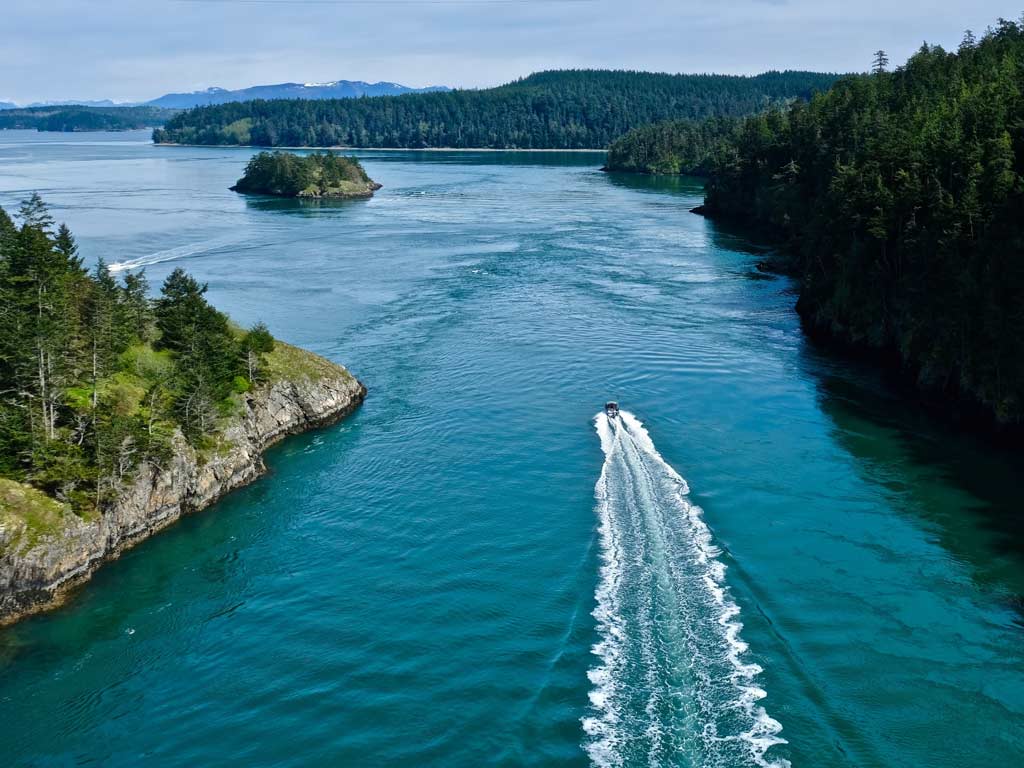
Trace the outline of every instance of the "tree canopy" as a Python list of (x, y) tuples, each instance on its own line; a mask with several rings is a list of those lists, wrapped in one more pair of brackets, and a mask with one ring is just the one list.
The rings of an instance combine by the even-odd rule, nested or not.
[(705, 207), (709, 213), (751, 224), (793, 250), (803, 279), (798, 309), (814, 331), (894, 357), (916, 377), (920, 387), (972, 402), (1000, 423), (1020, 423), (1024, 414), (1024, 24), (1002, 20), (980, 38), (968, 34), (956, 53), (926, 45), (893, 73), (878, 65), (872, 74), (847, 77), (810, 101), (748, 118), (713, 157)]
[(730, 137), (739, 124), (738, 118), (716, 117), (701, 121), (689, 120), (668, 121), (639, 127), (614, 140), (609, 146), (606, 170), (658, 174), (682, 174), (705, 175), (710, 171), (712, 156), (719, 146)]
[(86, 131), (117, 131), (152, 127), (162, 125), (180, 110), (146, 106), (130, 107), (96, 107), (73, 105), (53, 106), (0, 110), (0, 129), (36, 129), (40, 131), (63, 132)]
[(109, 501), (143, 461), (159, 463), (167, 456), (173, 434), (178, 430), (198, 445), (232, 407), (232, 395), (265, 378), (263, 355), (273, 350), (273, 338), (261, 323), (246, 334), (236, 330), (205, 298), (206, 287), (179, 269), (168, 276), (156, 301), (150, 300), (144, 272), (128, 273), (120, 283), (101, 259), (91, 271), (85, 268), (73, 236), (65, 226), (57, 227), (44, 202), (34, 194), (13, 217), (0, 210), (0, 476), (32, 484), (85, 514)]
[(178, 115), (154, 133), (154, 141), (193, 144), (238, 144), (260, 146), (301, 146), (507, 148), (604, 148), (616, 137), (637, 126), (661, 120), (749, 114), (793, 98), (806, 98), (834, 82), (835, 75), (805, 72), (770, 72), (752, 77), (713, 75), (676, 75), (623, 71), (578, 70), (541, 72), (496, 88), (351, 99), (250, 101), (200, 107)]
[(257, 153), (247, 164), (243, 176), (231, 189), (238, 192), (265, 194), (292, 197), (363, 197), (371, 195), (379, 186), (369, 178), (359, 161), (353, 157), (343, 157), (327, 152), (319, 152), (304, 156), (281, 151)]

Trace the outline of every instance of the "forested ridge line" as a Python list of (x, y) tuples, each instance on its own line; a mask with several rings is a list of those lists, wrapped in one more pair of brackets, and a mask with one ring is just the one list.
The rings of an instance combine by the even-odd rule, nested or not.
[(428, 148), (432, 147), (584, 149), (603, 147), (633, 127), (668, 119), (747, 115), (794, 98), (806, 98), (832, 84), (836, 75), (793, 71), (765, 73), (757, 76), (677, 75), (627, 71), (566, 70), (541, 72), (496, 88), (351, 99), (255, 101), (200, 107), (178, 115), (152, 134), (156, 143), (275, 146)]
[(805, 102), (744, 119), (713, 154), (704, 208), (709, 215), (750, 225), (791, 252), (802, 282), (798, 310), (811, 333), (892, 360), (924, 392), (1017, 436), (1024, 420), (1024, 23), (1001, 20), (980, 38), (968, 32), (956, 52), (926, 44), (902, 66), (887, 72), (885, 53), (879, 52), (874, 73), (842, 78), (828, 91)]
[(53, 132), (104, 131), (120, 131), (152, 127), (164, 124), (168, 119), (177, 114), (180, 110), (146, 106), (124, 107), (97, 107), (77, 105), (57, 105), (59, 106), (31, 107), (0, 110), (0, 129), (32, 129)]

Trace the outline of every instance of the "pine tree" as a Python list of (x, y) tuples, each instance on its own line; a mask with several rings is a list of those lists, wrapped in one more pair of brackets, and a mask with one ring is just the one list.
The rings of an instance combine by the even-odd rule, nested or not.
[(54, 246), (55, 250), (66, 258), (70, 268), (77, 270), (83, 269), (83, 264), (81, 259), (78, 255), (78, 249), (77, 244), (66, 224), (62, 223), (59, 227), (58, 232), (54, 240)]
[(274, 339), (264, 323), (258, 321), (243, 338), (240, 344), (240, 353), (247, 378), (252, 383), (262, 380), (265, 372), (263, 355), (272, 352), (274, 348)]
[(158, 342), (161, 347), (174, 351), (177, 355), (176, 374), (178, 395), (175, 399), (175, 408), (186, 434), (194, 439), (213, 428), (217, 415), (217, 404), (230, 394), (235, 367), (236, 346), (225, 316), (208, 304), (204, 297), (207, 286), (201, 285), (179, 268), (166, 279), (156, 306), (156, 323), (161, 335)]
[(95, 413), (98, 402), (99, 380), (108, 374), (119, 345), (116, 341), (117, 331), (116, 309), (117, 297), (117, 287), (104, 261), (100, 259), (95, 267), (90, 291), (85, 303), (84, 310), (90, 374), (92, 419), (95, 423)]
[(143, 269), (136, 272), (127, 271), (123, 277), (124, 289), (124, 299), (127, 316), (131, 324), (132, 332), (139, 341), (147, 341), (150, 333), (150, 328), (153, 318), (151, 305), (148, 297), (149, 289), (149, 284)]
[(11, 261), (17, 258), (15, 252), (19, 245), (18, 231), (14, 223), (4, 210), (0, 208), (0, 474), (17, 476), (23, 469), (23, 458), (30, 443), (27, 424), (27, 409), (15, 374), (19, 369), (24, 321), (9, 274)]
[(16, 246), (17, 228), (8, 214), (0, 207), (0, 267), (3, 267), (10, 258), (12, 250)]
[(18, 316), (18, 336), (28, 343), (12, 351), (17, 361), (15, 375), (26, 394), (34, 401), (38, 420), (33, 413), (34, 432), (39, 432), (46, 440), (55, 438), (57, 411), (61, 398), (61, 385), (66, 381), (69, 362), (63, 351), (68, 342), (69, 285), (73, 266), (66, 255), (57, 251), (47, 233), (52, 221), (44, 204), (36, 195), (22, 206), (20, 214), (23, 223), (18, 235), (19, 244), (9, 265), (9, 284), (11, 288), (12, 311)]
[(22, 221), (22, 226), (37, 230), (48, 236), (55, 221), (50, 213), (48, 207), (36, 191), (29, 198), (19, 206), (18, 218)]
[(889, 59), (885, 51), (880, 49), (881, 50), (876, 51), (873, 58), (872, 71), (875, 74), (880, 74), (885, 73), (889, 64)]
[(209, 286), (201, 285), (181, 268), (176, 268), (166, 279), (161, 289), (161, 297), (156, 300), (155, 309), (156, 326), (160, 334), (157, 344), (160, 348), (165, 348), (180, 353), (188, 351), (193, 348), (201, 320), (208, 314), (210, 309), (204, 297)]

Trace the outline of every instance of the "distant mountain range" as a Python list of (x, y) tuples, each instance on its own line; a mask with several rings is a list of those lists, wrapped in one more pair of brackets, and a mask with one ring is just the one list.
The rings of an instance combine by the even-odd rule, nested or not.
[[(399, 95), (406, 93), (445, 91), (452, 90), (446, 86), (432, 86), (424, 88), (414, 88), (391, 82), (368, 83), (363, 81), (338, 80), (324, 83), (284, 83), (269, 85), (261, 85), (235, 90), (214, 87), (186, 93), (170, 93), (149, 101), (125, 103), (116, 103), (110, 100), (91, 101), (85, 100), (72, 100), (37, 102), (23, 106), (30, 107), (43, 107), (65, 105), (77, 105), (99, 107), (151, 106), (180, 109), (239, 101), (259, 99), (319, 99), (354, 98), (365, 96)], [(0, 109), (15, 109), (21, 106), (11, 102), (0, 101)]]
[(418, 89), (391, 82), (368, 83), (361, 81), (339, 80), (325, 83), (284, 83), (272, 85), (260, 85), (238, 90), (229, 90), (215, 87), (189, 93), (172, 93), (144, 103), (149, 106), (176, 108), (188, 108), (196, 106), (260, 99), (320, 99), (353, 98), (368, 96), (397, 95), (418, 92), (449, 91), (447, 86), (434, 86)]
[(68, 132), (75, 131), (122, 131), (163, 125), (182, 110), (145, 106), (106, 106), (58, 105), (0, 109), (0, 130), (13, 129)]
[(20, 105), (13, 102), (0, 101), (0, 110), (12, 109), (35, 108), (70, 106), (77, 106), (100, 107), (105, 108), (118, 107), (139, 106), (138, 104), (130, 103), (118, 103), (107, 99), (105, 100), (65, 100), (34, 102), (24, 105)]

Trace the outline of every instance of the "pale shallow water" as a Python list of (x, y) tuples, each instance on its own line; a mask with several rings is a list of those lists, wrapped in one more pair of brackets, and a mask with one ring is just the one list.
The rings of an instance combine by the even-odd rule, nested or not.
[[(154, 286), (178, 265), (209, 282), (211, 299), (243, 324), (263, 319), (278, 336), (347, 364), (371, 389), (365, 407), (338, 427), (289, 440), (269, 453), (270, 475), (107, 565), (67, 608), (0, 631), (0, 741), (6, 766), (588, 765), (735, 766), (1006, 766), (1024, 756), (1024, 561), (1021, 550), (1020, 463), (939, 428), (893, 396), (871, 372), (818, 353), (799, 334), (790, 283), (757, 275), (750, 242), (687, 212), (701, 197), (698, 183), (602, 175), (600, 154), (360, 153), (371, 176), (386, 185), (372, 201), (312, 206), (229, 193), (250, 153), (244, 149), (154, 148), (141, 133), (74, 136), (0, 131), (0, 203), (6, 207), (38, 189), (78, 236), (86, 258), (146, 267)], [(611, 397), (636, 417), (615, 437), (594, 412)]]

